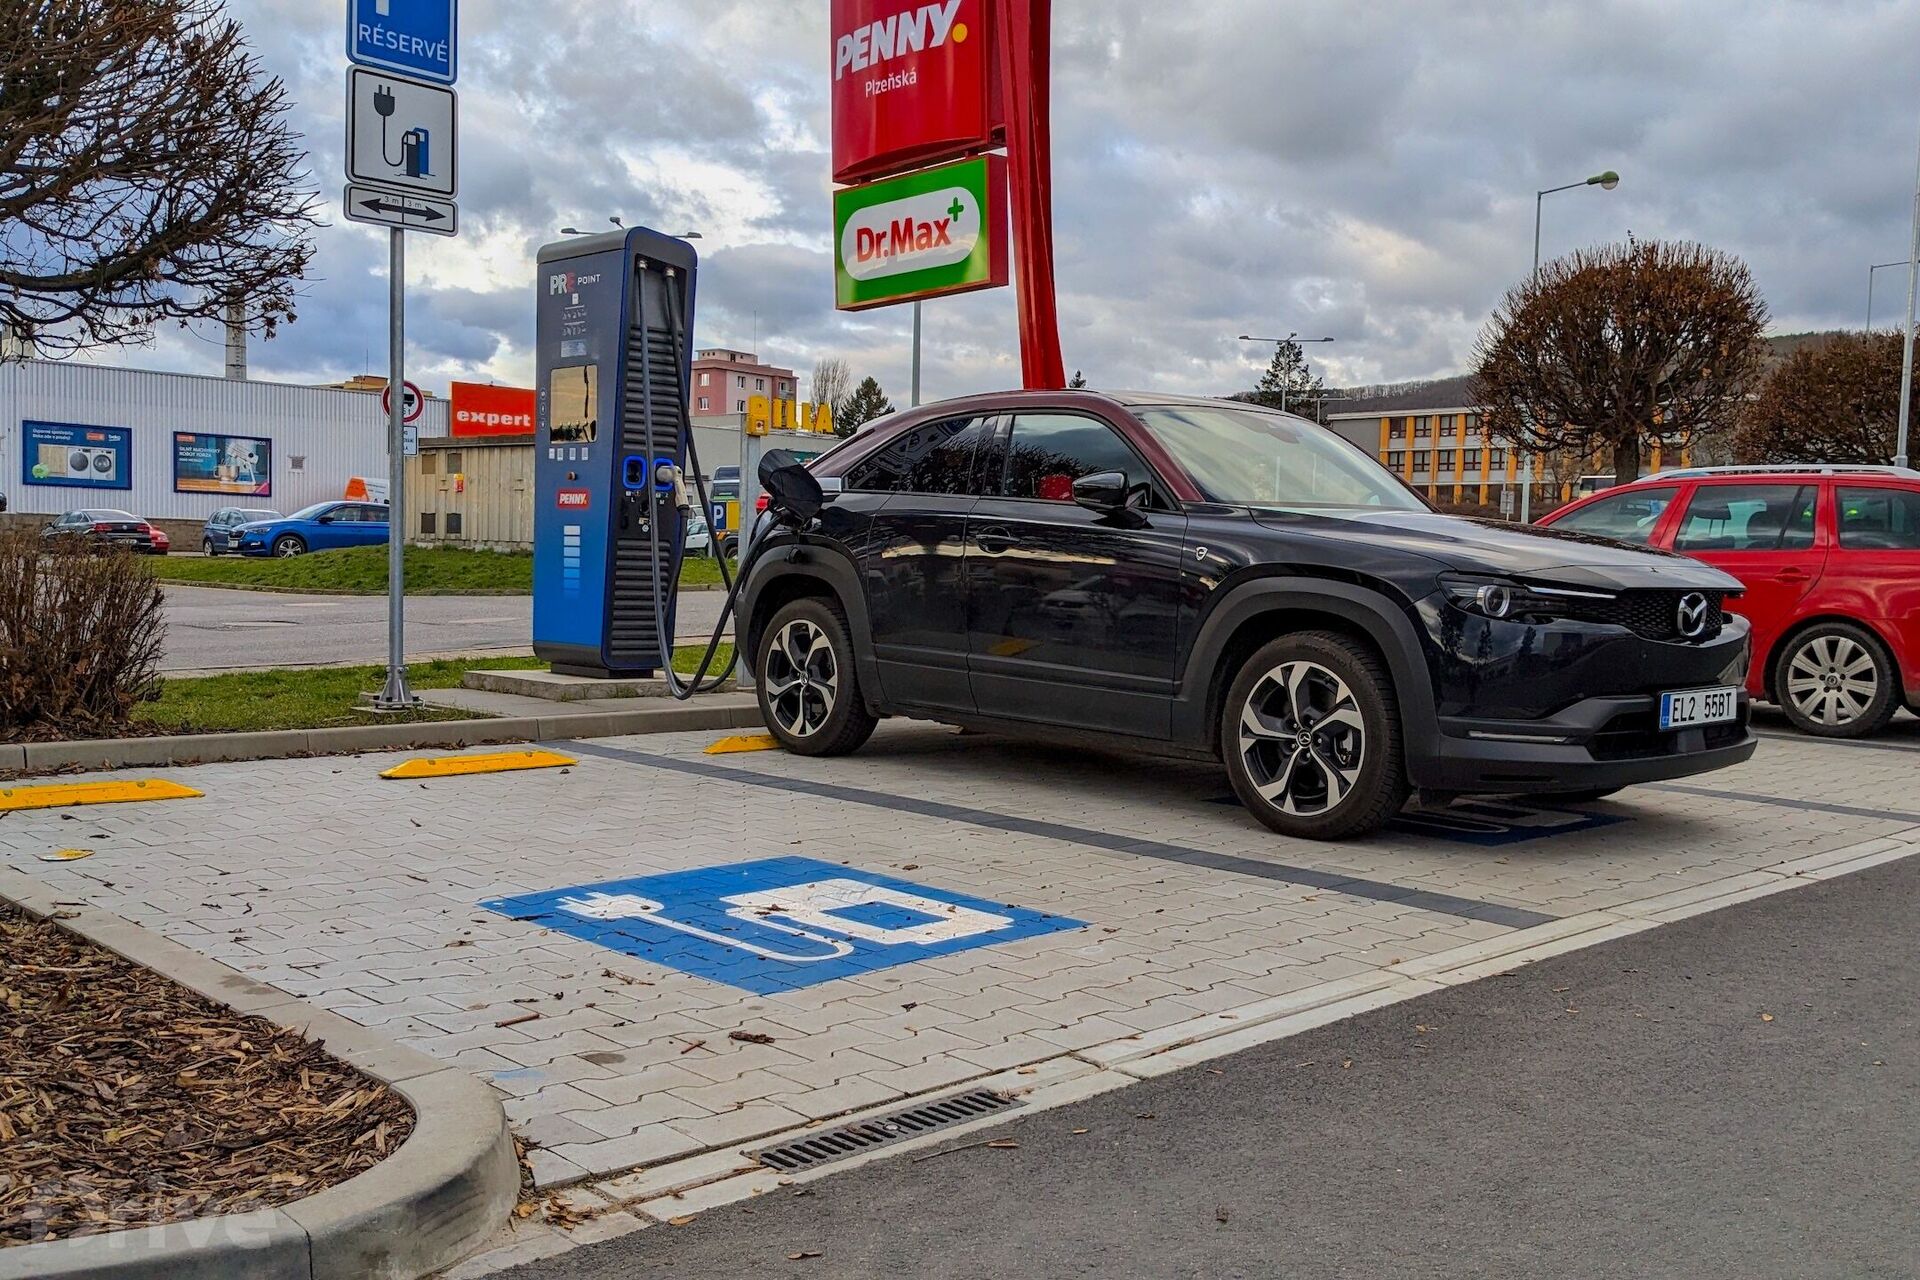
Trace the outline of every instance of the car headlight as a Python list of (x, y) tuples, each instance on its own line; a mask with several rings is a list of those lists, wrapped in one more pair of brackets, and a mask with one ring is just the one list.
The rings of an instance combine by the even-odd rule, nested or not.
[(1491, 577), (1446, 575), (1441, 578), (1441, 588), (1454, 605), (1468, 612), (1492, 619), (1522, 622), (1535, 622), (1591, 615), (1595, 607), (1617, 599), (1616, 592), (1562, 587)]

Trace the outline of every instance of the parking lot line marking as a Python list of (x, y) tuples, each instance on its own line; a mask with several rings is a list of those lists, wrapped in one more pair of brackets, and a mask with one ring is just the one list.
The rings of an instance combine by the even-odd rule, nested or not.
[(703, 754), (712, 755), (720, 755), (780, 749), (780, 741), (771, 734), (748, 734), (722, 738), (706, 748)]
[(1752, 793), (1728, 791), (1674, 784), (1644, 784), (1651, 790), (1710, 798), (1732, 800), (1853, 817), (1920, 824), (1920, 814), (1886, 809), (1876, 809)]
[(74, 806), (154, 801), (201, 797), (203, 792), (161, 778), (105, 782), (31, 785), (0, 790), (0, 812), (57, 808)]
[(699, 761), (662, 756), (586, 742), (562, 744), (582, 754), (680, 773), (858, 804), (1014, 833), (1055, 839), (1105, 851), (1237, 874), (1518, 929), (1551, 922), (1559, 917), (1535, 911), (1305, 867), (1269, 862), (1133, 837), (853, 787), (788, 778)]
[(551, 751), (527, 751), (412, 759), (382, 772), (380, 776), (387, 779), (410, 780), (571, 766), (579, 763), (574, 759)]

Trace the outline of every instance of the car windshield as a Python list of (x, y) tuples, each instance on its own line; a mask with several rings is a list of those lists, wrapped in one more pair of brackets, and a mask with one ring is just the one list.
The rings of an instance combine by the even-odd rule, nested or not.
[(1416, 511), (1427, 507), (1378, 463), (1330, 432), (1298, 419), (1224, 405), (1150, 405), (1134, 407), (1133, 412), (1192, 478), (1208, 501), (1232, 505), (1288, 509), (1361, 508)]
[(298, 521), (313, 520), (332, 509), (335, 503), (331, 501), (314, 504), (293, 514), (289, 519)]
[(280, 518), (279, 513), (271, 510), (244, 510), (236, 513), (236, 517), (243, 523), (272, 521)]

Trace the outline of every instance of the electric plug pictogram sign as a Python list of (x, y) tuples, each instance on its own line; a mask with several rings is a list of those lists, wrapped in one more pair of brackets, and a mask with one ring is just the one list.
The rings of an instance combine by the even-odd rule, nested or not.
[(351, 182), (376, 185), (409, 194), (450, 198), (457, 193), (457, 98), (454, 90), (356, 66), (348, 72), (348, 120), (347, 173)]

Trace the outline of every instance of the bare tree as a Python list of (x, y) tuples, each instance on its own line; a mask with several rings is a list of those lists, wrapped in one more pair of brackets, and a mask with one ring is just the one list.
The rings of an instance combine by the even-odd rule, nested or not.
[(1745, 265), (1735, 257), (1692, 243), (1642, 242), (1584, 251), (1544, 266), (1536, 277), (1510, 291), (1485, 327), (1477, 349), (1472, 391), (1493, 435), (1534, 453), (1569, 449), (1583, 456), (1610, 453), (1618, 484), (1639, 476), (1643, 449), (1655, 443), (1683, 448), (1696, 437), (1732, 428), (1762, 363), (1760, 339), (1768, 315)]
[(830, 405), (838, 422), (853, 389), (852, 373), (847, 361), (839, 357), (823, 357), (816, 361), (812, 375), (811, 394), (813, 403)]
[(1773, 368), (1746, 410), (1735, 442), (1740, 460), (1763, 463), (1816, 462), (1851, 464), (1886, 464), (1895, 453), (1903, 360), (1902, 338), (1898, 333), (1838, 334), (1821, 345), (1798, 348)]
[(158, 320), (217, 318), (234, 299), (268, 332), (293, 315), (294, 285), (309, 264), (316, 194), (309, 186), (301, 140), (287, 123), (287, 93), (280, 80), (267, 77), (217, 0), (13, 0), (0, 24), (0, 322), (53, 353), (144, 336)]

